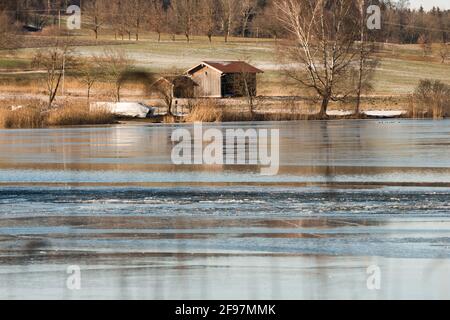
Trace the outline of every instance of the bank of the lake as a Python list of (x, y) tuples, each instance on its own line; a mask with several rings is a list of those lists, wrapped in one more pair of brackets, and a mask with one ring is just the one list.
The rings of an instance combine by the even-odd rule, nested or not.
[[(59, 126), (113, 124), (122, 121), (132, 121), (154, 123), (231, 122), (240, 121), (284, 121), (333, 119), (408, 118), (413, 119), (418, 118), (423, 119), (432, 118), (441, 119), (447, 117), (448, 113), (444, 110), (437, 114), (431, 106), (417, 106), (409, 95), (394, 96), (364, 96), (359, 113), (355, 113), (355, 102), (353, 98), (345, 102), (331, 102), (325, 115), (320, 114), (320, 102), (310, 97), (289, 96), (281, 97), (256, 97), (251, 100), (245, 98), (207, 99), (173, 99), (170, 111), (163, 100), (159, 99), (144, 100), (141, 105), (148, 106), (149, 111), (147, 119), (141, 119), (115, 114), (110, 110), (102, 108), (92, 108), (93, 101), (89, 107), (85, 99), (74, 97), (67, 99), (56, 99), (55, 106), (49, 107), (42, 98), (31, 98), (23, 101), (3, 99), (0, 103), (0, 128), (45, 128)], [(132, 115), (134, 111), (130, 109), (127, 113)], [(131, 102), (132, 105), (140, 105), (136, 102)]]

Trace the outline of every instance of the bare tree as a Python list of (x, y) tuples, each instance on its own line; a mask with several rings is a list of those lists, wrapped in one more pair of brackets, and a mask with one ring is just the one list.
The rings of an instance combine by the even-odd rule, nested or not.
[(167, 75), (165, 76), (159, 76), (151, 85), (147, 87), (147, 93), (150, 95), (155, 96), (155, 95), (163, 101), (167, 109), (167, 115), (175, 116), (173, 110), (175, 97), (194, 98), (194, 91), (193, 87), (194, 83), (189, 77), (185, 76), (179, 76)]
[(6, 13), (5, 11), (0, 11), (0, 50), (8, 47), (9, 38), (10, 36), (9, 32), (10, 26), (10, 21), (9, 17)]
[(150, 28), (158, 34), (158, 42), (162, 41), (161, 40), (161, 34), (165, 29), (165, 19), (166, 15), (164, 11), (164, 4), (162, 0), (150, 0), (147, 18)]
[(118, 34), (123, 42), (125, 35), (127, 33), (129, 41), (131, 39), (132, 25), (131, 21), (132, 17), (129, 10), (129, 3), (125, 1), (118, 1), (120, 2), (115, 2), (113, 7), (112, 22), (115, 32), (115, 38), (117, 41), (117, 36)]
[(257, 10), (257, 0), (243, 0), (240, 4), (240, 14), (242, 27), (241, 34), (242, 37), (245, 37), (248, 26), (249, 20), (251, 16), (256, 14)]
[(213, 36), (217, 26), (218, 12), (217, 0), (204, 0), (201, 6), (202, 11), (202, 19), (200, 20), (201, 24), (200, 25), (203, 33), (207, 36), (210, 43), (212, 42), (212, 36)]
[(177, 19), (180, 30), (184, 33), (187, 42), (190, 42), (190, 38), (194, 31), (194, 27), (198, 16), (198, 11), (200, 8), (198, 0), (174, 0), (172, 5), (177, 15)]
[(120, 102), (121, 97), (120, 93), (123, 83), (123, 74), (130, 70), (132, 66), (132, 61), (123, 50), (107, 48), (104, 52), (102, 56), (97, 58), (98, 63), (101, 67), (107, 80), (111, 82), (114, 86), (115, 90), (114, 89), (116, 102)]
[(151, 7), (149, 3), (145, 0), (126, 0), (127, 5), (126, 9), (128, 12), (128, 16), (129, 20), (128, 23), (134, 31), (136, 41), (139, 41), (139, 37), (141, 29), (145, 20), (145, 14), (149, 11)]
[(174, 115), (172, 111), (172, 109), (174, 97), (173, 90), (174, 92), (174, 87), (173, 83), (166, 78), (161, 77), (161, 78), (156, 81), (150, 86), (149, 91), (151, 93), (155, 94), (164, 101), (164, 103), (167, 109), (167, 113), (172, 116)]
[(421, 79), (413, 94), (413, 107), (414, 105), (413, 116), (417, 116), (418, 110), (423, 115), (431, 116), (436, 119), (441, 118), (450, 114), (450, 86), (438, 80)]
[(123, 41), (123, 37), (122, 22), (123, 18), (121, 15), (122, 6), (121, 1), (115, 1), (113, 2), (112, 2), (110, 7), (107, 13), (107, 18), (111, 27), (114, 31), (114, 36), (115, 40), (118, 40), (118, 37), (121, 36)]
[(220, 8), (222, 28), (225, 42), (227, 42), (233, 28), (238, 10), (239, 1), (237, 0), (220, 0)]
[(274, 38), (276, 40), (282, 35), (284, 34), (285, 29), (283, 29), (279, 22), (276, 18), (276, 8), (273, 1), (265, 6), (263, 10), (259, 11), (259, 13), (253, 21), (252, 26), (253, 30), (258, 38), (261, 35)]
[(86, 14), (84, 15), (87, 19), (87, 24), (90, 30), (94, 31), (95, 38), (97, 41), (100, 30), (108, 19), (108, 12), (109, 4), (107, 0), (91, 0), (85, 3), (85, 7), (83, 11)]
[(0, 50), (5, 49), (10, 49), (16, 46), (17, 42), (15, 37), (14, 26), (12, 22), (12, 19), (8, 16), (6, 11), (0, 11)]
[(256, 77), (256, 74), (253, 74), (244, 71), (240, 73), (240, 81), (243, 91), (244, 96), (246, 97), (250, 115), (253, 115), (254, 102), (254, 98), (256, 94), (253, 90), (252, 84), (254, 80), (254, 77)]
[(326, 117), (326, 112), (330, 101), (338, 101), (347, 97), (353, 90), (345, 86), (356, 55), (353, 45), (358, 32), (358, 25), (351, 16), (358, 10), (353, 0), (337, 0), (333, 1), (319, 0), (277, 0), (278, 18), (283, 26), (293, 38), (293, 42), (285, 48), (287, 52), (288, 59), (292, 62), (290, 67), (285, 70), (287, 75), (302, 85), (315, 91), (322, 100), (320, 111), (321, 117)]
[(432, 50), (431, 42), (430, 41), (429, 37), (425, 34), (421, 34), (418, 39), (417, 42), (420, 46), (422, 48), (423, 56), (425, 57), (430, 54), (431, 54)]
[(356, 90), (357, 97), (356, 98), (355, 115), (360, 115), (361, 97), (364, 90), (368, 90), (372, 88), (370, 82), (378, 62), (374, 55), (375, 51), (375, 41), (369, 35), (366, 23), (367, 19), (366, 12), (366, 4), (365, 0), (358, 0), (359, 10), (359, 16), (357, 16), (360, 34), (359, 43), (359, 60), (357, 77)]
[(104, 76), (102, 65), (98, 63), (99, 61), (86, 60), (79, 64), (77, 68), (80, 74), (80, 81), (86, 86), (87, 92), (87, 104), (89, 105), (91, 94), (91, 90), (94, 85), (98, 80)]
[(439, 54), (441, 58), (441, 63), (445, 63), (449, 55), (449, 51), (448, 44), (446, 43), (441, 43), (439, 51)]
[(180, 27), (180, 25), (178, 21), (178, 16), (176, 8), (176, 6), (172, 3), (167, 7), (165, 11), (165, 17), (166, 27), (171, 36), (171, 40), (174, 41), (176, 40), (176, 35), (179, 31)]
[(35, 55), (32, 64), (38, 68), (42, 68), (45, 70), (46, 74), (44, 81), (48, 96), (48, 107), (51, 107), (56, 97), (65, 71), (71, 64), (73, 60), (69, 50), (69, 45), (65, 43), (56, 42), (54, 46), (44, 49), (39, 50)]
[(119, 9), (118, 13), (116, 15), (116, 19), (119, 21), (122, 38), (122, 41), (125, 33), (129, 41), (130, 41), (133, 32), (135, 28), (134, 0), (123, 0), (119, 2), (118, 10)]

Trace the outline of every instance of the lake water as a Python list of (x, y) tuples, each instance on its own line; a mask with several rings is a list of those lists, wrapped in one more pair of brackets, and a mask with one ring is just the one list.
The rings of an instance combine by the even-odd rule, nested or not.
[[(202, 299), (243, 298), (264, 299), (395, 298), (450, 298), (450, 121), (376, 120), (314, 121), (208, 124), (206, 128), (280, 129), (280, 170), (276, 176), (261, 176), (259, 167), (242, 165), (174, 165), (171, 160), (171, 133), (177, 128), (193, 129), (188, 125), (149, 125), (132, 123), (110, 126), (24, 130), (0, 130), (0, 298), (95, 298)], [(71, 290), (66, 287), (67, 266), (78, 265), (81, 270), (81, 290)], [(369, 266), (379, 269), (380, 288), (372, 290), (367, 284)]]

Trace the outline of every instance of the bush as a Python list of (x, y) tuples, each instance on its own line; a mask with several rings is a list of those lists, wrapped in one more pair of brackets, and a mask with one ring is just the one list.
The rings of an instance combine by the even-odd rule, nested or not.
[(432, 117), (436, 119), (445, 117), (450, 115), (450, 86), (438, 80), (431, 80), (428, 79), (424, 80), (420, 80), (419, 84), (416, 88), (412, 97), (412, 117)]

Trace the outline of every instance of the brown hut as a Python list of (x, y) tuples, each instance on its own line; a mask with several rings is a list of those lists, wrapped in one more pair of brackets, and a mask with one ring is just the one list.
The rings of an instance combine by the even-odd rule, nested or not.
[(199, 86), (189, 77), (184, 75), (179, 76), (170, 76), (162, 77), (156, 81), (152, 88), (155, 91), (160, 93), (164, 92), (171, 95), (174, 98), (195, 98), (195, 88)]
[(188, 70), (186, 74), (198, 85), (195, 89), (195, 95), (199, 97), (237, 97), (249, 95), (256, 96), (257, 80), (257, 74), (264, 72), (243, 61), (204, 61)]

